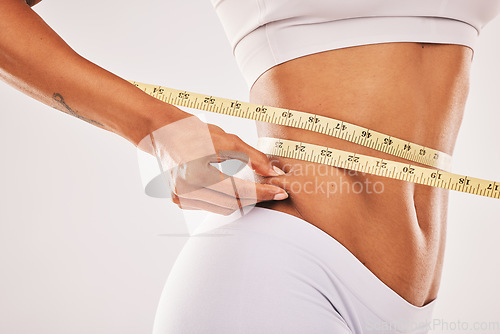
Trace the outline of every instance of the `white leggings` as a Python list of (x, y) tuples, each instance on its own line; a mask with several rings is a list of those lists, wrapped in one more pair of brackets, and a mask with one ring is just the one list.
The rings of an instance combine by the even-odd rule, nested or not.
[[(256, 207), (241, 218), (190, 237), (177, 259), (167, 280), (157, 311), (153, 334), (304, 334), (391, 333), (427, 333), (432, 314), (433, 302), (423, 307), (416, 307), (407, 302), (382, 282), (336, 240), (318, 228), (296, 217), (277, 211)], [(227, 218), (213, 214), (204, 224), (220, 225)]]

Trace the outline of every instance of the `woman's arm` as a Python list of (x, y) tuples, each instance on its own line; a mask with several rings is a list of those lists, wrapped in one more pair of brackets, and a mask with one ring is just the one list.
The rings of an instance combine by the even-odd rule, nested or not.
[(229, 214), (240, 207), (262, 201), (283, 199), (288, 196), (284, 190), (276, 186), (260, 184), (236, 178), (230, 179), (209, 163), (230, 159), (241, 159), (257, 173), (266, 176), (275, 176), (279, 175), (265, 154), (253, 148), (234, 135), (228, 134), (215, 125), (207, 124), (174, 106), (153, 98), (131, 84), (81, 57), (73, 50), (22, 0), (0, 0), (0, 77), (21, 91), (44, 103), (94, 125), (122, 136), (144, 151), (155, 155), (170, 168), (178, 168), (172, 181), (173, 200), (182, 207), (206, 210), (225, 214)]
[(91, 124), (116, 133), (137, 145), (147, 134), (165, 124), (188, 115), (176, 107), (161, 102), (137, 89), (133, 85), (81, 57), (73, 50), (22, 0), (1, 0), (0, 5), (0, 77), (8, 83), (25, 93), (50, 106), (86, 121)]

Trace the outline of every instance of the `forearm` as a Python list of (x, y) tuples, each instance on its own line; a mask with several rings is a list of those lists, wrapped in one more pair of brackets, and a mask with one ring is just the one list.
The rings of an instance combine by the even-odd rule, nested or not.
[(129, 83), (81, 57), (74, 51), (22, 0), (1, 0), (0, 8), (0, 77), (16, 88), (44, 103), (94, 125), (115, 133), (137, 145), (140, 140), (151, 131), (186, 115), (178, 109), (159, 101), (144, 93)]

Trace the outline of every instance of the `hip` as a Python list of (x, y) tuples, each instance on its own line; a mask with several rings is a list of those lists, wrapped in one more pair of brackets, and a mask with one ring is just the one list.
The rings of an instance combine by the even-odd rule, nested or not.
[(332, 331), (336, 333), (397, 333), (409, 327), (408, 333), (424, 333), (426, 324), (432, 316), (433, 302), (421, 307), (412, 306), (376, 277), (343, 246), (327, 234), (303, 220), (281, 212), (258, 208), (250, 208), (243, 217), (238, 212), (226, 217), (210, 213), (202, 224), (203, 229), (196, 232), (187, 242), (173, 267), (163, 291), (156, 317), (154, 333), (198, 333), (202, 327), (203, 332), (234, 333), (324, 333)]

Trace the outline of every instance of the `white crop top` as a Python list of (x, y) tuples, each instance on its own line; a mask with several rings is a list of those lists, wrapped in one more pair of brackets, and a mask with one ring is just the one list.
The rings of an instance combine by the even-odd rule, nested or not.
[(234, 56), (249, 87), (256, 81), (259, 76), (271, 67), (295, 58), (324, 51), (354, 46), (390, 42), (421, 42), (465, 45), (473, 49), (480, 30), (500, 12), (500, 0), (211, 0), (216, 12), (220, 19), (232, 47)]

